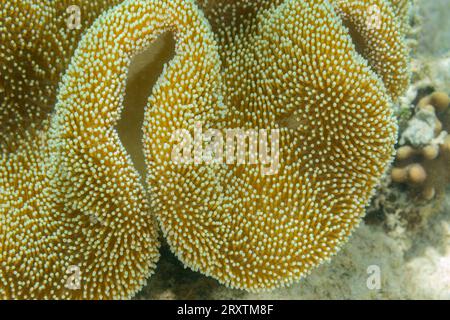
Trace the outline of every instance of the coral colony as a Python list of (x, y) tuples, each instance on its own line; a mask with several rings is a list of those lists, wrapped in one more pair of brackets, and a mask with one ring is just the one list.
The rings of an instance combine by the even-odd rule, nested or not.
[[(159, 228), (174, 254), (191, 269), (214, 278), (229, 287), (254, 291), (269, 290), (294, 283), (338, 252), (363, 217), (367, 203), (393, 155), (397, 129), (391, 107), (409, 83), (408, 51), (404, 40), (406, 1), (368, 0), (333, 1), (321, 0), (226, 1), (162, 0), (94, 0), (52, 1), (12, 0), (0, 4), (1, 23), (0, 70), (0, 298), (40, 298), (101, 299), (133, 297), (152, 275), (159, 257)], [(146, 165), (144, 177), (136, 168), (116, 129), (122, 114), (129, 67), (133, 57), (150, 47), (166, 32), (172, 32), (176, 43), (174, 57), (165, 67), (147, 100), (142, 128), (143, 151)], [(204, 130), (266, 133), (253, 147), (241, 148), (233, 162), (173, 161), (174, 132), (192, 132), (199, 122)], [(68, 29), (65, 13), (69, 5), (77, 6), (85, 14)], [(264, 152), (272, 157), (265, 163), (277, 170), (268, 175), (262, 161), (249, 161)], [(209, 157), (217, 157), (220, 148), (210, 149)]]

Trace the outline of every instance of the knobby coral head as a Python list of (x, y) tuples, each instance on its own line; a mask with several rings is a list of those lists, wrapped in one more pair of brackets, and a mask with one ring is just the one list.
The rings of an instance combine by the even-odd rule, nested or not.
[[(189, 267), (211, 276), (228, 286), (250, 290), (270, 289), (292, 283), (337, 252), (359, 222), (375, 186), (390, 160), (396, 138), (396, 125), (390, 107), (408, 84), (407, 53), (403, 42), (400, 1), (301, 1), (198, 1), (182, 0), (74, 1), (91, 14), (80, 30), (71, 35), (61, 25), (58, 14), (68, 6), (65, 2), (22, 1), (2, 5), (1, 12), (6, 18), (0, 27), (10, 41), (0, 44), (0, 57), (4, 71), (0, 80), (0, 231), (0, 298), (130, 298), (152, 273), (159, 255), (155, 216), (173, 252)], [(174, 163), (171, 158), (173, 146), (172, 133), (177, 130), (191, 130), (199, 121), (206, 129), (279, 130), (279, 164), (277, 175), (265, 175), (258, 165)], [(167, 31), (173, 32), (176, 41), (175, 56), (165, 67), (150, 95), (144, 118), (143, 131), (147, 191), (115, 128), (122, 114), (128, 70), (132, 57), (148, 47)], [(364, 13), (368, 5), (377, 5), (381, 16), (380, 29), (367, 29)], [(39, 18), (35, 26), (25, 27), (23, 11)], [(74, 269), (79, 280), (72, 283)], [(81, 42), (80, 35), (90, 25)]]

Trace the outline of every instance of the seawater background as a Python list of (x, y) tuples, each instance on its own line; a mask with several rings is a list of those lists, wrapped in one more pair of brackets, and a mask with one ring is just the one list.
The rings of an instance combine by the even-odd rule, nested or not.
[[(450, 299), (450, 189), (446, 185), (447, 191), (445, 196), (430, 202), (423, 206), (419, 214), (424, 218), (421, 225), (409, 231), (407, 225), (389, 229), (385, 226), (393, 221), (385, 221), (396, 217), (377, 216), (376, 204), (372, 203), (367, 217), (343, 249), (331, 262), (316, 269), (309, 277), (294, 285), (268, 293), (252, 294), (226, 288), (213, 279), (209, 278), (185, 268), (170, 252), (167, 246), (163, 245), (162, 256), (155, 274), (151, 278), (147, 286), (137, 295), (136, 299), (342, 299)], [(412, 40), (413, 72), (413, 82), (402, 104), (412, 104), (423, 87), (450, 93), (450, 0), (415, 0), (412, 20), (416, 29), (415, 39), (416, 43)], [(397, 194), (395, 206), (400, 210), (404, 210), (412, 204), (404, 189), (405, 194)], [(373, 270), (380, 270), (380, 286), (375, 288), (367, 284), (373, 274)], [(384, 181), (382, 188), (394, 188)]]

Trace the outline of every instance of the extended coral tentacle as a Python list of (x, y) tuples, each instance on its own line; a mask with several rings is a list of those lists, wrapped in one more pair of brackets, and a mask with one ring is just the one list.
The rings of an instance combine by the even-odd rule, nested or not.
[(393, 9), (395, 15), (399, 20), (401, 24), (401, 30), (403, 34), (407, 34), (410, 29), (409, 20), (410, 9), (412, 6), (412, 1), (410, 0), (388, 0), (388, 1)]

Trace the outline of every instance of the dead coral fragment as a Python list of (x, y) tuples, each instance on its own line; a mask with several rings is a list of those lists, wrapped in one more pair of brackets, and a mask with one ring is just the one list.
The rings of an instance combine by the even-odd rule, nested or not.
[[(274, 2), (257, 1), (252, 11), (249, 1), (219, 2), (218, 7), (206, 12), (217, 36), (222, 64), (222, 86), (213, 85), (217, 79), (201, 69), (202, 65), (197, 63), (191, 74), (180, 76), (178, 82), (183, 84), (181, 89), (160, 85), (154, 90), (146, 116), (144, 142), (155, 211), (172, 250), (188, 266), (214, 278), (231, 287), (252, 290), (273, 289), (296, 281), (337, 252), (360, 220), (373, 189), (391, 158), (396, 137), (396, 125), (390, 109), (390, 98), (381, 81), (356, 51), (345, 27), (328, 1), (285, 1), (279, 5)], [(280, 166), (276, 175), (263, 175), (260, 166), (251, 164), (197, 165), (191, 163), (175, 164), (170, 157), (174, 143), (169, 139), (176, 128), (192, 131), (197, 121), (202, 122), (204, 130), (230, 128), (280, 130)], [(246, 4), (246, 15), (240, 20), (238, 5)], [(222, 101), (228, 108), (226, 116), (222, 116)]]

